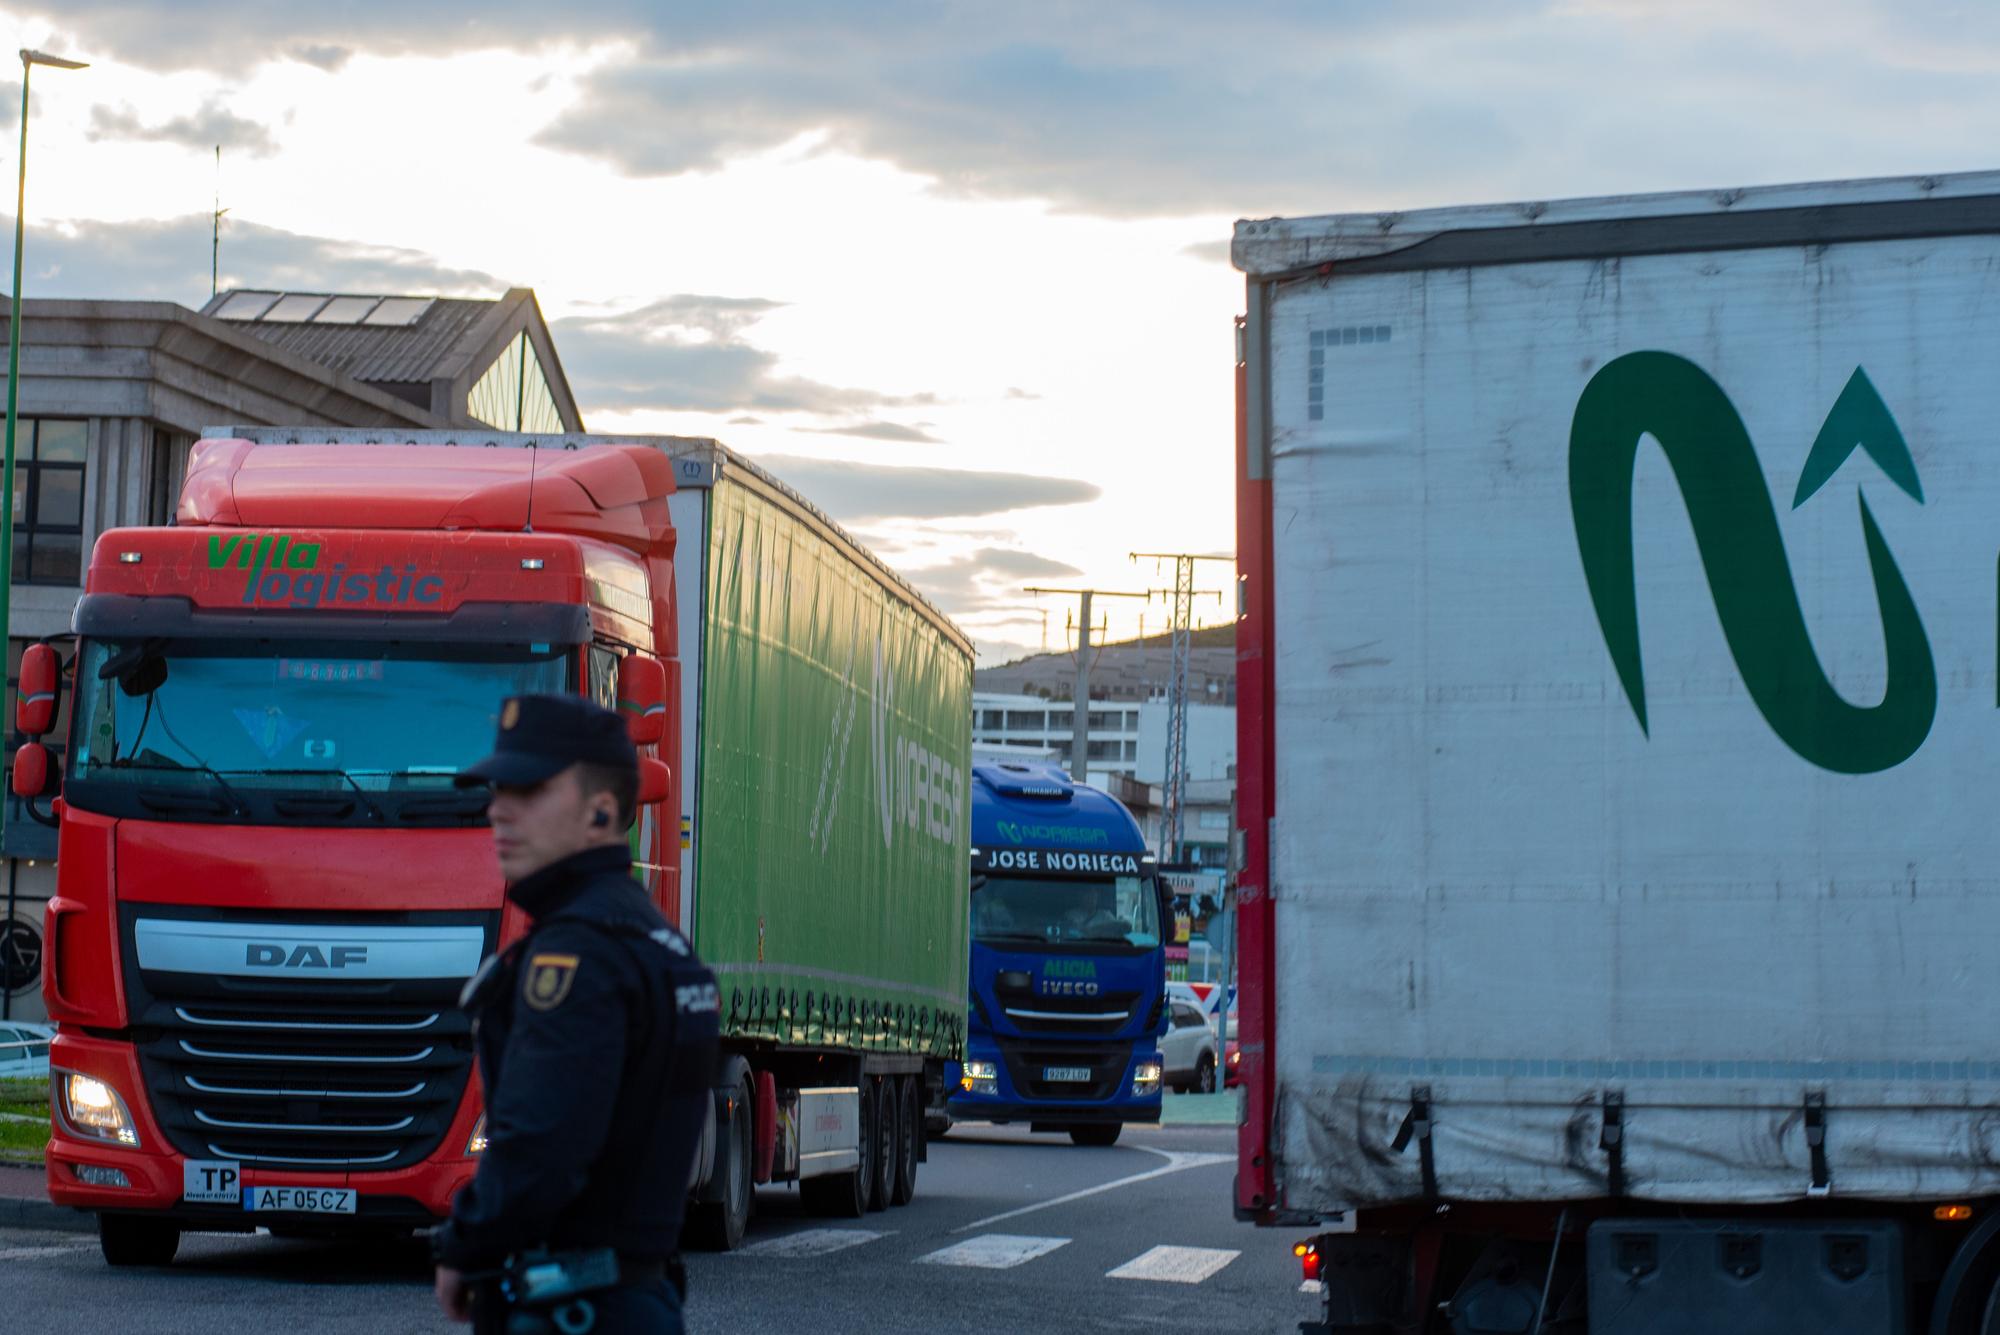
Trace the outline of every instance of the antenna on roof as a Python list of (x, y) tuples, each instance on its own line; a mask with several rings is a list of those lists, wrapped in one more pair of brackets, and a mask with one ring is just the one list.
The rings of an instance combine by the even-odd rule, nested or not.
[(219, 232), (221, 219), (228, 211), (220, 206), (219, 200), (220, 178), (220, 144), (215, 146), (215, 184), (214, 207), (212, 215), (212, 256), (211, 299), (217, 295), (219, 288)]

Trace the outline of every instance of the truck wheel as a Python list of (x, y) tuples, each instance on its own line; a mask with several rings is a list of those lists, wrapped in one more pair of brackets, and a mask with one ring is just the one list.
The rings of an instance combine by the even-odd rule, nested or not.
[(181, 1235), (181, 1228), (169, 1219), (104, 1214), (99, 1216), (100, 1245), (105, 1261), (113, 1267), (144, 1266), (164, 1266), (170, 1264), (176, 1255)]
[(716, 1166), (722, 1175), (721, 1199), (713, 1202), (689, 1202), (684, 1229), (689, 1244), (697, 1249), (730, 1252), (741, 1245), (752, 1209), (754, 1194), (752, 1155), (754, 1134), (751, 1085), (740, 1080), (732, 1100), (724, 1157)]
[(920, 1146), (922, 1118), (919, 1077), (904, 1077), (896, 1082), (900, 1090), (897, 1148), (891, 1204), (899, 1206), (905, 1205), (913, 1198)]
[(801, 1184), (801, 1200), (809, 1213), (820, 1217), (855, 1218), (864, 1215), (870, 1207), (870, 1197), (874, 1176), (873, 1151), (875, 1135), (874, 1082), (864, 1077), (859, 1082), (859, 1164), (854, 1170), (806, 1179)]
[(1122, 1130), (1122, 1124), (1114, 1122), (1082, 1125), (1069, 1128), (1069, 1135), (1076, 1146), (1109, 1147), (1116, 1143)]
[(1938, 1285), (1929, 1328), (1931, 1335), (2000, 1335), (2000, 1275), (2000, 1214), (1991, 1214), (1960, 1243)]
[(899, 1154), (901, 1107), (897, 1080), (893, 1077), (884, 1077), (875, 1081), (875, 1125), (873, 1173), (869, 1210), (882, 1211), (890, 1205), (894, 1194)]
[(1216, 1077), (1214, 1057), (1204, 1052), (1198, 1060), (1196, 1079), (1196, 1088), (1199, 1093), (1208, 1094), (1214, 1093), (1216, 1089)]

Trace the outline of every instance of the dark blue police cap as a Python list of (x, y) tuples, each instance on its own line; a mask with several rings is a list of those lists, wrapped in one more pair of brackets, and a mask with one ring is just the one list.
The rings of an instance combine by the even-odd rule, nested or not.
[(482, 783), (527, 788), (543, 782), (576, 763), (592, 763), (631, 770), (638, 769), (638, 756), (622, 716), (582, 697), (563, 695), (530, 695), (507, 698), (502, 705), (493, 753), (457, 774), (454, 782), (462, 788)]

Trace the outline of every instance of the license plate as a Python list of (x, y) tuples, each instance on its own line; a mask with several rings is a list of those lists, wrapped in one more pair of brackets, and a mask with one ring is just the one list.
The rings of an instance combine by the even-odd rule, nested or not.
[(189, 1202), (204, 1203), (235, 1204), (242, 1194), (240, 1166), (237, 1162), (188, 1160), (184, 1164), (184, 1199)]
[(351, 1214), (356, 1213), (356, 1192), (352, 1189), (344, 1189), (286, 1186), (253, 1186), (243, 1190), (243, 1208), (252, 1211), (284, 1211), (300, 1213)]
[(1093, 1070), (1088, 1067), (1044, 1067), (1043, 1078), (1045, 1082), (1088, 1083), (1093, 1079)]

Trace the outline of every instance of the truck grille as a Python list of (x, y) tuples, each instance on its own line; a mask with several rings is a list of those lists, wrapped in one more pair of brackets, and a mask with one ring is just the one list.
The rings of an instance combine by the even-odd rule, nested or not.
[(305, 1004), (295, 995), (280, 1003), (166, 1002), (156, 1006), (159, 1036), (140, 1045), (152, 1106), (168, 1138), (185, 1154), (304, 1171), (387, 1170), (419, 1162), (437, 1148), (460, 1102), (471, 1061), (469, 1026), (453, 1006), (368, 1005), (329, 997)]
[[(997, 1042), (1014, 1091), (1029, 1099), (1103, 1102), (1119, 1094), (1131, 1054), (1130, 1044), (1082, 1044), (1060, 1045), (1026, 1043), (1001, 1039)], [(1088, 1068), (1091, 1074), (1087, 1081), (1051, 1081), (1044, 1078), (1048, 1068)]]
[[(464, 979), (450, 976), (270, 977), (201, 969), (201, 956), (160, 949), (173, 933), (151, 927), (155, 965), (140, 964), (139, 923), (268, 927), (273, 935), (327, 925), (323, 915), (259, 915), (155, 905), (128, 905), (122, 914), (131, 1033), (154, 1117), (174, 1149), (193, 1158), (230, 1160), (276, 1170), (334, 1173), (391, 1171), (420, 1163), (439, 1149), (464, 1098), (474, 1059), (470, 1022), (456, 1003)], [(497, 935), (498, 913), (344, 914), (338, 923), (359, 933), (397, 929), (473, 931), (490, 951)], [(459, 948), (468, 971), (478, 957)], [(183, 933), (179, 940), (211, 940)]]
[(996, 984), (995, 993), (1003, 1012), (1015, 1027), (1026, 1031), (1048, 1034), (1106, 1036), (1118, 1033), (1131, 1023), (1140, 997), (1138, 992), (1113, 992), (1090, 996), (1040, 996), (1027, 989), (1002, 987)]

